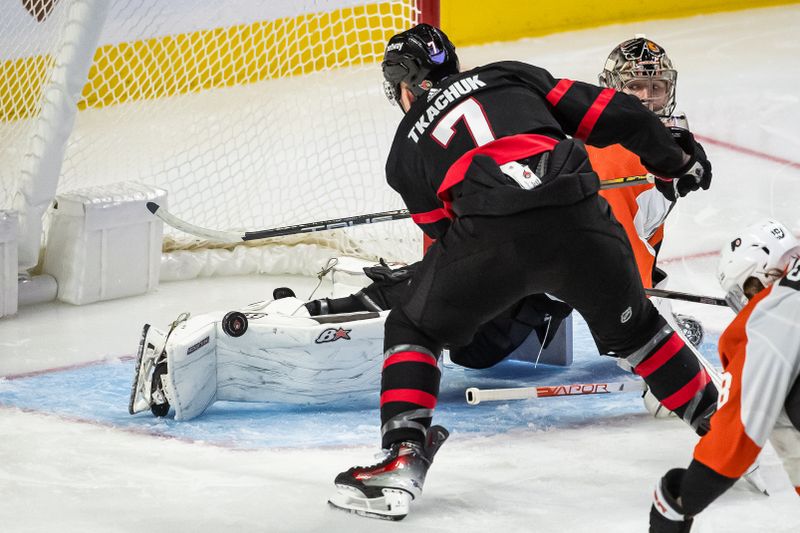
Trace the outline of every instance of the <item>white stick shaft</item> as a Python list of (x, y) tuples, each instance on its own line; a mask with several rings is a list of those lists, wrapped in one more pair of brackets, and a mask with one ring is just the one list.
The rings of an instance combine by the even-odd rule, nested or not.
[(236, 232), (216, 230), (200, 227), (177, 218), (168, 211), (157, 204), (153, 202), (149, 202), (147, 206), (151, 212), (169, 226), (189, 234), (216, 242), (227, 243), (239, 243), (243, 242), (242, 235)]
[(640, 392), (645, 390), (645, 384), (641, 381), (629, 381), (627, 382), (599, 383), (577, 384), (531, 387), (494, 389), (481, 389), (473, 387), (466, 390), (466, 399), (468, 404), (476, 405), (482, 402), (496, 401), (520, 400), (546, 397), (606, 394), (629, 392)]

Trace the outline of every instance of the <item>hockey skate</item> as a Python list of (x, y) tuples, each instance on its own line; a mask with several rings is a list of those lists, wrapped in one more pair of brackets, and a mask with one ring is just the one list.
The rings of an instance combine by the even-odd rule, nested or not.
[(156, 417), (163, 417), (168, 414), (170, 407), (161, 377), (168, 372), (166, 356), (166, 347), (169, 336), (180, 323), (188, 319), (189, 313), (182, 313), (171, 325), (167, 334), (145, 323), (139, 346), (136, 367), (136, 372), (132, 386), (128, 411), (132, 415), (149, 409)]
[(337, 492), (328, 502), (332, 507), (367, 517), (391, 520), (402, 520), (408, 514), (410, 502), (421, 495), (426, 475), (436, 453), (449, 435), (448, 431), (440, 426), (433, 426), (427, 430), (425, 445), (415, 442), (402, 442), (393, 444), (388, 451), (385, 459), (377, 464), (369, 467), (354, 467), (338, 475), (335, 480)]
[(684, 336), (693, 346), (698, 347), (702, 344), (704, 337), (704, 330), (701, 323), (696, 318), (686, 315), (678, 314), (674, 314), (675, 319)]
[(769, 497), (768, 487), (760, 471), (759, 459), (757, 459), (749, 469), (744, 473), (742, 477), (754, 491), (759, 492)]

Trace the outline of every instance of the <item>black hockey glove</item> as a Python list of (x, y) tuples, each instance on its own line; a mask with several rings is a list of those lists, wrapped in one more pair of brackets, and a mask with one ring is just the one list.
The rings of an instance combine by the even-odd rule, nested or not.
[(648, 168), (655, 176), (655, 187), (669, 200), (675, 202), (677, 198), (686, 196), (690, 192), (700, 189), (707, 190), (710, 186), (712, 176), (711, 165), (702, 147), (694, 138), (693, 134), (686, 129), (673, 127), (670, 130), (675, 141), (691, 159), (675, 174), (666, 176), (657, 169)]
[(649, 533), (689, 533), (693, 522), (693, 517), (684, 515), (682, 507), (678, 502), (681, 482), (687, 469), (671, 469), (659, 482), (654, 492), (654, 497), (650, 512), (650, 524)]
[(379, 265), (372, 267), (367, 267), (363, 269), (366, 275), (372, 280), (371, 284), (360, 292), (383, 310), (388, 310), (400, 304), (408, 294), (411, 280), (418, 266), (419, 262), (399, 268), (391, 269), (382, 258)]

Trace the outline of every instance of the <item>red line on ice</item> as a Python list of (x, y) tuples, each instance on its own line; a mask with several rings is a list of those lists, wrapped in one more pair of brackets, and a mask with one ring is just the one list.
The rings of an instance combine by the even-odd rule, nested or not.
[(748, 155), (766, 160), (788, 166), (792, 168), (800, 169), (800, 162), (794, 161), (742, 146), (701, 135), (695, 135), (696, 138), (703, 143), (711, 144), (717, 146), (736, 152)]
[(135, 358), (136, 356), (130, 355), (107, 359), (103, 359), (63, 366), (33, 371), (17, 374), (13, 374), (4, 376), (0, 376), (1, 379), (11, 380), (27, 378), (57, 372), (77, 369), (91, 366), (113, 362), (130, 360)]

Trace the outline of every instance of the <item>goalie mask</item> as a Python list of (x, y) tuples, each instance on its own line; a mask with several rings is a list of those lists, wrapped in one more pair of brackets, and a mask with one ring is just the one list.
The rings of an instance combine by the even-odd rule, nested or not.
[(738, 313), (746, 304), (753, 293), (769, 286), (782, 276), (793, 257), (800, 255), (800, 241), (781, 223), (773, 219), (767, 219), (747, 227), (723, 246), (718, 269), (718, 278), (721, 286), (726, 293), (726, 302)]
[(434, 84), (449, 76), (459, 72), (459, 61), (453, 45), (445, 34), (441, 30), (427, 24), (420, 24), (394, 36), (388, 42), (382, 64), (384, 79), (384, 90), (388, 99), (399, 104), (401, 83), (405, 82), (413, 94), (418, 97), (430, 90)]
[(660, 116), (670, 116), (675, 109), (675, 89), (677, 73), (664, 49), (654, 42), (642, 36), (637, 36), (618, 45), (610, 54), (603, 70), (599, 75), (599, 84), (638, 97), (647, 107)]

